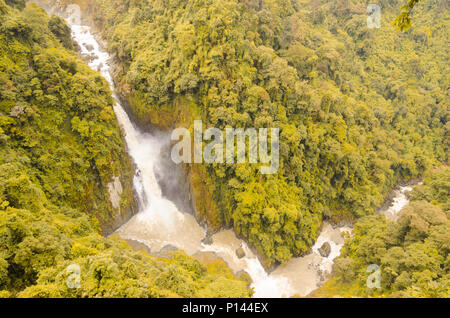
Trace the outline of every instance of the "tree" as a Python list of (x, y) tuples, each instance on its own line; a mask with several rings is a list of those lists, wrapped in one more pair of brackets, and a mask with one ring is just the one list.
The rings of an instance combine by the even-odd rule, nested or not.
[(407, 4), (401, 8), (402, 11), (395, 20), (394, 19), (393, 25), (397, 27), (397, 30), (404, 31), (408, 31), (411, 26), (411, 15), (412, 11), (415, 6), (421, 0), (408, 0)]

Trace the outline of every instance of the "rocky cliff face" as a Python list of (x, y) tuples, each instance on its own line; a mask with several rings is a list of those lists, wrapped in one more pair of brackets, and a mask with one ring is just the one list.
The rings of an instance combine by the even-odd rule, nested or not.
[[(101, 227), (103, 235), (108, 235), (112, 233), (122, 225), (127, 222), (130, 218), (138, 212), (138, 205), (135, 199), (134, 191), (132, 188), (131, 180), (125, 179), (123, 182), (120, 177), (114, 176), (112, 181), (106, 185), (109, 196), (109, 201), (114, 211), (110, 218), (101, 223)], [(124, 182), (126, 188), (124, 190)]]

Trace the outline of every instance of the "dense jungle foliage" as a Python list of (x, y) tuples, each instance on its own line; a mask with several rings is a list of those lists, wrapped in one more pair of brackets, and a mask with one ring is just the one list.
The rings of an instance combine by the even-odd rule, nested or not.
[[(251, 295), (246, 282), (237, 280), (223, 262), (219, 261), (204, 265), (180, 252), (167, 259), (152, 257), (145, 253), (132, 250), (124, 241), (114, 237), (106, 239), (101, 234), (100, 225), (110, 222), (119, 211), (111, 206), (106, 185), (116, 176), (120, 177), (123, 187), (121, 210), (125, 210), (134, 201), (131, 186), (133, 172), (113, 110), (113, 101), (107, 82), (77, 57), (71, 38), (70, 29), (62, 19), (55, 16), (50, 17), (36, 4), (24, 5), (24, 1), (0, 0), (0, 297), (247, 297)], [(81, 274), (81, 286), (66, 284), (77, 282), (76, 274)]]
[(397, 32), (392, 23), (399, 14), (403, 1), (387, 0), (377, 1), (381, 9), (381, 28), (367, 28), (367, 1), (345, 0), (334, 1), (318, 0), (155, 0), (148, 1), (117, 0), (78, 0), (78, 4), (89, 13), (107, 40), (121, 67), (116, 74), (117, 85), (141, 121), (165, 128), (193, 125), (193, 118), (202, 119), (205, 127), (279, 127), (281, 131), (280, 151), (281, 163), (277, 175), (259, 175), (259, 165), (191, 165), (190, 170), (199, 217), (206, 218), (211, 229), (226, 225), (231, 226), (267, 259), (267, 263), (282, 262), (308, 251), (318, 234), (323, 218), (354, 220), (373, 213), (383, 201), (388, 191), (400, 180), (416, 178), (440, 162), (447, 162), (449, 150), (448, 45), (449, 10), (447, 1), (423, 0), (414, 6), (413, 26), (405, 33)]
[[(450, 169), (446, 166), (430, 172), (424, 181), (423, 185), (417, 186), (410, 195), (411, 203), (402, 210), (398, 222), (389, 221), (382, 215), (364, 217), (357, 222), (354, 229), (354, 236), (346, 242), (340, 257), (334, 263), (334, 276), (326, 285), (316, 292), (313, 296), (342, 296), (351, 297), (356, 296), (365, 297), (369, 296), (378, 297), (450, 297)], [(367, 281), (374, 272), (366, 271), (370, 264), (377, 264), (380, 269), (380, 288), (368, 288)]]

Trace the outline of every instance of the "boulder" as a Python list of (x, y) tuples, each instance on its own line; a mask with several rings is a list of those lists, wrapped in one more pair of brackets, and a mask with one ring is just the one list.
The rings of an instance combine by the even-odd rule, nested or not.
[(331, 251), (331, 247), (329, 243), (330, 242), (325, 242), (318, 250), (321, 256), (324, 257), (328, 257), (330, 255)]
[(240, 259), (246, 256), (244, 249), (241, 247), (239, 247), (235, 252), (237, 257)]
[(94, 50), (94, 46), (90, 44), (84, 44), (85, 48), (90, 52)]
[(204, 264), (211, 264), (220, 261), (224, 262), (224, 260), (214, 252), (198, 252), (193, 255), (192, 256), (199, 261)]
[(119, 177), (114, 176), (111, 182), (107, 184), (107, 186), (110, 198), (109, 198), (112, 205), (114, 209), (116, 209), (120, 212), (120, 204), (121, 196), (123, 192), (123, 189), (121, 181)]

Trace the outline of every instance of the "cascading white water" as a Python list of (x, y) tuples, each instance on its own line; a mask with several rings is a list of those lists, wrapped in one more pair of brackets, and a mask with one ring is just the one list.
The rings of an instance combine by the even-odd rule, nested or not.
[[(164, 142), (157, 136), (140, 131), (130, 120), (116, 95), (112, 95), (116, 102), (114, 109), (118, 121), (125, 131), (125, 138), (129, 152), (137, 167), (134, 184), (137, 193), (141, 208), (140, 212), (116, 232), (123, 238), (138, 241), (148, 246), (151, 251), (158, 251), (166, 245), (172, 245), (192, 255), (200, 251), (211, 251), (223, 258), (234, 272), (244, 270), (248, 272), (252, 279), (256, 297), (287, 297), (295, 295), (304, 296), (315, 290), (324, 279), (322, 273), (330, 273), (333, 261), (339, 254), (344, 242), (341, 232), (351, 232), (351, 228), (343, 227), (337, 229), (325, 222), (321, 233), (310, 254), (303, 257), (295, 258), (268, 274), (246, 243), (238, 239), (232, 230), (225, 230), (213, 235), (213, 244), (204, 246), (201, 242), (205, 235), (205, 231), (191, 214), (180, 212), (174, 203), (164, 197), (155, 175), (155, 167), (158, 163), (159, 155), (163, 148)], [(89, 64), (92, 69), (100, 71), (114, 91), (114, 85), (110, 74), (108, 53), (101, 50), (97, 41), (87, 26), (72, 25), (73, 38), (78, 42), (81, 48), (81, 53), (91, 56)], [(404, 193), (408, 188), (402, 188), (393, 204), (392, 211), (397, 212), (408, 202)], [(330, 242), (331, 251), (328, 257), (322, 257), (318, 251), (324, 242)], [(235, 252), (241, 246), (247, 255), (239, 260)]]

